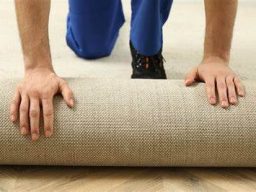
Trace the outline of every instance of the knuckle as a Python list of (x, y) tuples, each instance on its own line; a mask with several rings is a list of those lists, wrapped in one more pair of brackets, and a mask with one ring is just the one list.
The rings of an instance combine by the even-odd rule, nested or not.
[(12, 116), (16, 115), (17, 114), (13, 111), (11, 111), (10, 114)]
[(30, 112), (30, 116), (33, 117), (38, 117), (39, 116), (39, 112), (36, 110), (32, 109)]
[(227, 82), (227, 86), (230, 88), (234, 86), (233, 82)]
[(15, 98), (13, 101), (12, 99), (11, 105), (15, 106), (15, 108), (18, 104), (18, 102)]
[(60, 81), (60, 86), (61, 88), (65, 88), (67, 85), (67, 83), (63, 80), (64, 81)]
[(235, 98), (234, 99), (236, 98), (234, 94), (230, 94), (229, 97), (231, 99)]
[(213, 91), (212, 90), (208, 90), (207, 93), (208, 97), (210, 98), (211, 97), (215, 97), (215, 95)]
[(240, 83), (240, 79), (237, 77), (235, 77), (234, 80), (236, 83)]
[(208, 97), (209, 101), (216, 100), (216, 97), (213, 95), (209, 95)]
[(233, 91), (228, 92), (228, 97), (231, 98), (236, 98), (236, 94), (235, 90), (231, 90)]
[(53, 115), (53, 111), (49, 111), (51, 110), (44, 112), (44, 116), (47, 117), (52, 117)]
[(46, 100), (50, 98), (52, 94), (52, 92), (50, 91), (46, 91), (42, 92), (42, 99)]
[(27, 113), (28, 111), (28, 107), (23, 105), (20, 107), (20, 112), (23, 113)]
[(234, 81), (234, 78), (232, 77), (227, 77), (226, 81), (227, 85), (228, 86), (232, 86), (234, 83), (233, 79)]
[(224, 83), (219, 83), (218, 87), (220, 88), (218, 89), (225, 90), (226, 88), (226, 84)]
[(45, 126), (45, 130), (48, 131), (52, 131), (52, 126), (48, 125), (49, 126)]
[(221, 98), (221, 101), (227, 102), (229, 100), (225, 97)]
[(216, 99), (216, 96), (212, 93), (208, 93), (208, 98), (211, 99)]
[(228, 75), (230, 76), (227, 76), (226, 80), (227, 78), (227, 81), (233, 81), (234, 80), (234, 76), (232, 75)]
[(34, 134), (39, 134), (39, 129), (35, 127), (32, 127), (31, 129), (31, 133)]
[(20, 123), (20, 128), (24, 128), (23, 127), (27, 128), (28, 126), (27, 122), (23, 120), (21, 120)]
[(16, 108), (15, 108), (11, 106), (10, 109), (10, 114), (12, 115), (16, 115), (17, 111)]
[(213, 88), (214, 87), (214, 83), (212, 82), (207, 82), (207, 87), (209, 88)]
[(240, 86), (242, 85), (236, 85), (236, 88), (239, 92), (243, 90), (244, 89)]
[(38, 90), (35, 89), (31, 89), (27, 91), (27, 94), (32, 98), (38, 98), (40, 94)]

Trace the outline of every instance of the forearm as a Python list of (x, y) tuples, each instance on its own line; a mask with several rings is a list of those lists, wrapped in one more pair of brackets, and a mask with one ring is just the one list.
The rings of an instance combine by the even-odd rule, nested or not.
[(24, 57), (25, 70), (37, 68), (47, 68), (53, 70), (51, 59), (51, 56), (49, 42), (48, 29), (50, 6), (50, 0), (15, 0), (16, 10), (18, 25), (21, 41), (22, 48)]
[(232, 42), (233, 30), (236, 16), (238, 0), (205, 0), (206, 22), (206, 30), (204, 50), (204, 60), (214, 58), (218, 58), (223, 60), (228, 63), (229, 62), (231, 45)]

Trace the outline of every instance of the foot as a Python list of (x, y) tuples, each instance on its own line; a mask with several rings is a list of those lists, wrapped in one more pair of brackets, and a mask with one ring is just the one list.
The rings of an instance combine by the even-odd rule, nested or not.
[(162, 55), (162, 48), (156, 55), (152, 56), (146, 56), (139, 54), (137, 50), (134, 47), (130, 41), (131, 54), (132, 56), (132, 63), (133, 73), (131, 77), (133, 79), (167, 79), (163, 63), (164, 61), (164, 59)]

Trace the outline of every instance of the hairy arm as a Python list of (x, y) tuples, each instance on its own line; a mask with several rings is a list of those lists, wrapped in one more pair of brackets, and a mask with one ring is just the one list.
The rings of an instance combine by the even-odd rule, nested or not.
[(24, 78), (17, 87), (13, 100), (10, 107), (10, 117), (13, 122), (19, 120), (21, 134), (24, 135), (31, 134), (32, 140), (37, 140), (39, 136), (40, 115), (42, 110), (45, 136), (50, 137), (53, 133), (53, 124), (54, 114), (53, 99), (54, 95), (61, 93), (68, 106), (72, 107), (74, 104), (73, 96), (72, 92), (65, 81), (57, 76), (54, 71), (52, 64), (49, 42), (48, 29), (50, 6), (50, 0), (15, 0), (17, 18), (23, 53), (24, 61), (25, 74)]
[(206, 25), (205, 45), (204, 54), (204, 59), (207, 59), (216, 57), (222, 59), (228, 63), (229, 62), (231, 46), (234, 25), (236, 16), (237, 8), (237, 0), (205, 0)]
[(50, 0), (16, 0), (15, 3), (16, 7), (16, 11), (18, 26), (21, 39), (21, 43), (24, 57), (25, 70), (33, 69), (38, 67), (47, 68), (53, 71), (51, 60), (51, 56), (49, 43), (48, 28), (50, 8)]
[(231, 45), (235, 20), (236, 17), (238, 0), (205, 0), (206, 24), (206, 29), (204, 49), (204, 56), (202, 62), (188, 74), (184, 83), (188, 86), (192, 85), (196, 81), (201, 81), (205, 82), (206, 86), (206, 91), (208, 99), (210, 104), (216, 104), (218, 99), (222, 107), (226, 108), (231, 104), (237, 104), (238, 99), (237, 96), (245, 96), (245, 91), (239, 78), (231, 69), (229, 66)]

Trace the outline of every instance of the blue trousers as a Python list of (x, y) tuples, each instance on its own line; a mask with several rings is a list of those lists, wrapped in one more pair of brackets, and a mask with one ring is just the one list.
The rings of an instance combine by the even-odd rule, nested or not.
[[(110, 55), (118, 36), (119, 31), (125, 20), (123, 12), (121, 0), (69, 0), (69, 10), (67, 22), (67, 33), (66, 38), (68, 46), (80, 57), (88, 59), (94, 59)], [(132, 0), (132, 14), (130, 38), (131, 42), (139, 53), (148, 56), (155, 55), (161, 49), (163, 42), (163, 37), (162, 28), (169, 15), (173, 0)]]

